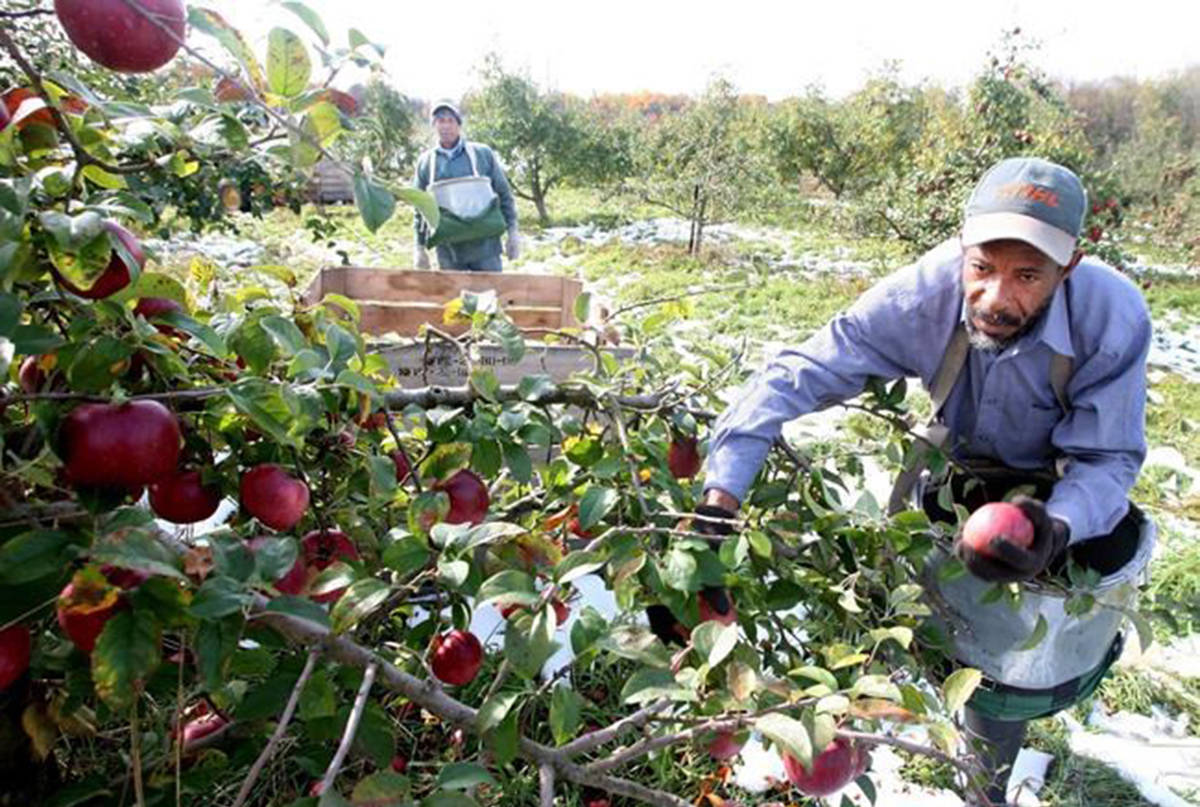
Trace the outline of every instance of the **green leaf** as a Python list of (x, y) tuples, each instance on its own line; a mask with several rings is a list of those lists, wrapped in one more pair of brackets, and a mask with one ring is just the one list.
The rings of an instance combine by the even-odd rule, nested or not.
[(334, 632), (340, 633), (349, 630), (361, 619), (385, 603), (391, 591), (388, 585), (374, 578), (366, 578), (357, 581), (350, 586), (332, 608), (331, 619)]
[(302, 350), (310, 347), (310, 344), (292, 320), (276, 315), (267, 315), (258, 320), (261, 328), (269, 334), (282, 353), (287, 357), (291, 357)]
[(298, 542), (294, 538), (288, 537), (280, 537), (264, 536), (258, 538), (254, 554), (255, 571), (261, 579), (268, 582), (277, 580), (289, 571), (294, 565), (299, 554)]
[(61, 571), (70, 561), (68, 549), (76, 540), (67, 532), (50, 530), (34, 530), (10, 539), (0, 547), (0, 582), (10, 585), (26, 583)]
[(435, 230), (440, 220), (440, 214), (436, 200), (431, 193), (413, 188), (400, 188), (395, 193), (395, 197), (413, 207), (425, 218), (431, 231)]
[(573, 739), (579, 726), (583, 707), (583, 701), (580, 695), (566, 685), (560, 684), (554, 688), (552, 696), (549, 717), (551, 730), (556, 744), (561, 745)]
[(408, 777), (389, 770), (382, 770), (369, 775), (356, 784), (352, 794), (351, 800), (354, 805), (377, 805), (381, 807), (392, 805), (399, 807), (411, 795), (411, 786)]
[(92, 560), (97, 563), (106, 563), (124, 568), (147, 572), (153, 574), (185, 579), (184, 575), (177, 566), (177, 560), (174, 554), (146, 532), (136, 531), (129, 531), (121, 534), (119, 540), (99, 543), (93, 548)]
[(411, 533), (421, 536), (428, 535), (433, 525), (443, 520), (449, 512), (450, 503), (448, 495), (443, 491), (425, 490), (411, 500), (407, 514), (407, 525)]
[(694, 554), (680, 546), (673, 546), (668, 552), (666, 558), (660, 563), (659, 572), (664, 584), (675, 590), (687, 593), (698, 591), (701, 587), (701, 582), (698, 563)]
[(487, 579), (480, 587), (475, 600), (479, 604), (494, 602), (500, 605), (514, 604), (533, 605), (538, 599), (533, 578), (525, 572), (510, 569), (501, 571)]
[(108, 189), (119, 189), (126, 188), (127, 184), (123, 176), (109, 173), (98, 166), (94, 164), (88, 164), (82, 170), (82, 176), (101, 188)]
[(757, 730), (803, 764), (807, 768), (811, 767), (812, 759), (812, 748), (809, 733), (802, 722), (782, 714), (772, 713), (756, 719), (754, 725)]
[(863, 675), (854, 681), (849, 694), (853, 698), (863, 697), (884, 699), (899, 703), (904, 699), (898, 687), (886, 675)]
[(51, 352), (65, 344), (65, 340), (56, 332), (45, 326), (34, 324), (19, 324), (12, 329), (10, 337), (14, 352), (19, 355), (39, 355)]
[[(496, 785), (495, 780), (485, 768), (475, 763), (467, 762), (458, 762), (443, 765), (437, 776), (437, 787), (447, 790), (467, 790), (480, 785)], [(493, 726), (500, 724), (498, 719), (488, 730)]]
[(556, 581), (559, 585), (564, 585), (605, 566), (606, 560), (599, 552), (580, 550), (567, 554), (557, 565), (554, 572)]
[(836, 677), (829, 671), (819, 667), (813, 666), (803, 666), (798, 668), (790, 670), (787, 674), (791, 677), (796, 677), (805, 678), (813, 681), (826, 687), (831, 691), (835, 691), (840, 688)]
[(224, 684), (229, 661), (236, 649), (240, 637), (243, 620), (239, 617), (232, 617), (218, 621), (206, 621), (201, 623), (197, 632), (196, 645), (197, 667), (200, 672), (206, 688), (215, 690)]
[(640, 704), (664, 698), (676, 701), (695, 701), (699, 698), (694, 691), (680, 685), (669, 670), (657, 669), (641, 669), (634, 673), (627, 681), (620, 695), (623, 704)]
[(947, 710), (953, 714), (964, 706), (982, 681), (982, 674), (979, 670), (972, 668), (961, 668), (956, 670), (944, 680), (942, 688), (943, 697)]
[(704, 659), (710, 668), (715, 668), (732, 652), (739, 639), (739, 633), (736, 624), (724, 625), (714, 620), (707, 620), (695, 628), (692, 632), (692, 642), (700, 658)]
[(544, 396), (551, 394), (558, 388), (551, 376), (541, 374), (524, 376), (518, 384), (517, 391), (522, 400), (534, 403)]
[(527, 678), (532, 678), (538, 674), (546, 660), (551, 656), (558, 646), (553, 639), (556, 626), (553, 608), (544, 608), (530, 618), (527, 614), (518, 615), (511, 618), (506, 625), (504, 633), (504, 650), (505, 658), (516, 671)]
[(297, 15), (318, 37), (324, 45), (328, 46), (330, 39), (324, 24), (320, 16), (308, 6), (298, 0), (285, 0), (281, 6)]
[(145, 682), (157, 667), (161, 659), (159, 627), (152, 614), (124, 610), (109, 620), (100, 634), (91, 658), (92, 674), (97, 694), (113, 709), (125, 709), (131, 705), (142, 690)]
[(273, 613), (278, 613), (303, 619), (325, 627), (331, 626), (329, 617), (325, 610), (318, 604), (306, 598), (286, 595), (273, 598), (268, 604), (264, 610)]
[(1039, 613), (1035, 627), (1025, 642), (1016, 649), (1019, 651), (1025, 651), (1033, 649), (1039, 645), (1045, 637), (1048, 631), (1048, 623), (1043, 615)]
[(288, 425), (291, 418), (291, 414), (279, 391), (278, 387), (265, 379), (255, 378), (243, 378), (226, 388), (226, 393), (237, 410), (249, 417), (255, 427), (276, 441), (285, 445), (299, 446), (299, 441), (288, 433)]
[[(359, 173), (354, 176), (353, 187), (355, 202), (365, 226), (373, 233), (391, 218), (395, 210), (395, 196), (385, 187), (371, 178)], [(399, 195), (403, 198), (405, 192), (401, 191)]]
[(209, 578), (199, 588), (189, 608), (191, 614), (200, 619), (215, 619), (237, 613), (253, 599), (235, 580), (223, 576)]
[(575, 300), (573, 308), (573, 312), (576, 320), (580, 323), (584, 323), (588, 320), (590, 313), (591, 296), (590, 292), (582, 292)]
[(431, 482), (448, 480), (452, 476), (459, 471), (469, 467), (472, 449), (469, 443), (456, 443), (439, 444), (419, 466), (419, 477), (423, 480), (427, 480)]
[(431, 553), (424, 541), (414, 536), (405, 536), (388, 545), (384, 551), (382, 557), (384, 565), (396, 572), (403, 578), (424, 567), (431, 557)]
[(307, 89), (312, 67), (307, 50), (299, 37), (287, 29), (276, 27), (271, 30), (268, 37), (267, 72), (268, 86), (273, 93), (289, 98), (295, 96)]
[(53, 797), (45, 803), (45, 807), (78, 807), (95, 802), (94, 800), (104, 796), (112, 795), (112, 791), (97, 777), (90, 777), (85, 781), (77, 784), (67, 785), (57, 789)]
[(596, 486), (591, 486), (583, 496), (579, 505), (579, 519), (581, 528), (587, 530), (599, 524), (608, 514), (616, 504), (619, 498), (617, 492), (613, 489)]
[(180, 311), (168, 311), (154, 318), (166, 323), (194, 337), (213, 353), (220, 356), (225, 354), (226, 348), (224, 340), (210, 327), (197, 321)]
[(191, 5), (188, 10), (188, 22), (191, 27), (216, 38), (221, 45), (234, 56), (246, 71), (252, 84), (256, 89), (264, 86), (262, 70), (251, 49), (240, 32), (212, 10)]
[[(509, 691), (497, 693), (486, 700), (480, 708), (477, 720), (478, 730), (482, 733), (488, 732), (499, 726), (508, 715), (511, 709), (518, 703), (521, 693)], [(452, 787), (441, 782), (439, 776), (439, 783), (444, 787)], [(466, 789), (464, 788), (450, 788), (454, 789)]]

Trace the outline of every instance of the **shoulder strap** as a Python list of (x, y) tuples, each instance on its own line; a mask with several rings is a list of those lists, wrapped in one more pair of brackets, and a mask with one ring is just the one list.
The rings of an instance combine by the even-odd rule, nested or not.
[(970, 348), (969, 336), (961, 320), (956, 327), (947, 346), (940, 364), (932, 380), (930, 389), (933, 417), (937, 418), (960, 374), (968, 356)]
[(477, 164), (477, 157), (475, 148), (473, 144), (469, 142), (465, 142), (465, 147), (471, 164), (472, 176), (477, 177), (479, 176)]
[(429, 168), (427, 185), (432, 185), (436, 178), (437, 151), (436, 148), (431, 148), (427, 151)]

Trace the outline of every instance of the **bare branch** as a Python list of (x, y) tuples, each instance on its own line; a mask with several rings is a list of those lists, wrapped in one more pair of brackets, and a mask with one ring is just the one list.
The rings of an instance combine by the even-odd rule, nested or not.
[(300, 696), (314, 668), (321, 651), (320, 646), (312, 646), (309, 651), (307, 659), (278, 723), (268, 743), (255, 761), (240, 788), (232, 807), (242, 807), (246, 802), (254, 783), (282, 739), (297, 707)]
[(357, 694), (340, 743), (326, 771), (321, 783), (321, 792), (325, 793), (331, 789), (357, 732), (378, 667), (377, 663), (372, 660), (367, 666), (364, 672), (362, 684)]
[(670, 701), (664, 699), (655, 702), (611, 725), (583, 735), (561, 747), (559, 751), (568, 756), (574, 756), (591, 751), (612, 741), (626, 731), (632, 729), (640, 729), (649, 723), (652, 717), (670, 706)]
[(553, 767), (549, 765), (544, 764), (539, 767), (540, 807), (553, 807), (554, 803), (555, 779), (555, 772)]

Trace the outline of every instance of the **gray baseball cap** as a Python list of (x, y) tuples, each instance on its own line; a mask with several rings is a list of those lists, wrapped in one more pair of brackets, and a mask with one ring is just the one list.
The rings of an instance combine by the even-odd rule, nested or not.
[(964, 247), (997, 240), (1016, 239), (1032, 245), (1061, 265), (1069, 263), (1082, 227), (1087, 207), (1086, 193), (1079, 178), (1066, 167), (1038, 158), (1010, 158), (997, 163), (981, 179), (967, 202), (961, 236)]
[(458, 108), (452, 101), (443, 99), (438, 101), (431, 107), (430, 118), (431, 123), (435, 121), (438, 116), (439, 112), (448, 111), (455, 118), (459, 125), (462, 125), (463, 119), (461, 112)]

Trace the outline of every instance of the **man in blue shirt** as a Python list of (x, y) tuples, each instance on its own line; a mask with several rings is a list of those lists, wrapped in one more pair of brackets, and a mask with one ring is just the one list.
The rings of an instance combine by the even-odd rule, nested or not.
[[(1127, 497), (1144, 459), (1145, 364), (1151, 335), (1149, 315), (1139, 291), (1130, 281), (1099, 260), (1084, 257), (1077, 247), (1087, 203), (1082, 183), (1067, 168), (1042, 160), (1023, 158), (1001, 161), (983, 177), (968, 203), (961, 233), (884, 279), (800, 346), (781, 352), (750, 380), (713, 427), (700, 515), (729, 518), (736, 512), (785, 422), (859, 395), (869, 378), (919, 377), (933, 391), (947, 451), (958, 460), (987, 460), (1019, 475), (1058, 471), (1040, 497), (1016, 500), (1036, 530), (1028, 549), (997, 535), (984, 555), (956, 540), (955, 551), (975, 578), (1001, 582), (1031, 580), (1071, 548), (1090, 543), (1107, 553), (1104, 539), (1119, 532), (1131, 515)], [(1005, 803), (1002, 771), (1012, 762), (1024, 735), (1026, 720), (998, 720), (967, 708), (967, 728), (992, 748), (989, 803)], [(724, 593), (713, 589), (703, 594), (719, 606)]]
[[(488, 178), (499, 205), (507, 238), (503, 252), (509, 260), (517, 260), (520, 252), (517, 210), (509, 182), (494, 152), (486, 145), (468, 141), (462, 135), (462, 116), (457, 106), (449, 101), (438, 101), (431, 110), (431, 123), (435, 133), (436, 145), (419, 156), (413, 186), (424, 191), (434, 182), (476, 176)], [(496, 235), (476, 239), (440, 244), (436, 246), (439, 268), (466, 271), (502, 271), (501, 239)], [(414, 266), (419, 269), (430, 269), (428, 242), (432, 234), (423, 216), (414, 212), (415, 239)]]

